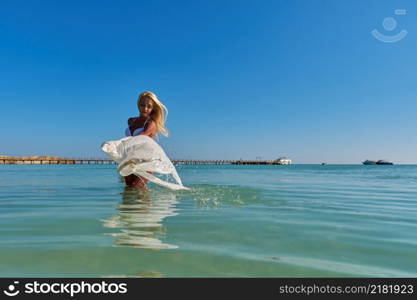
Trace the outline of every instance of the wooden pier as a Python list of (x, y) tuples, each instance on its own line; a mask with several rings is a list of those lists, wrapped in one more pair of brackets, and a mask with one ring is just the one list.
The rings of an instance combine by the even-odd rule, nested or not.
[[(94, 165), (105, 165), (118, 164), (109, 158), (62, 158), (54, 156), (23, 156), (19, 157), (9, 156), (0, 156), (0, 165)], [(267, 160), (221, 160), (219, 159), (215, 160), (193, 159), (173, 159), (172, 162), (175, 165), (280, 165), (291, 164), (291, 160), (287, 159)]]
[(172, 160), (172, 162), (176, 165), (180, 164), (193, 165), (226, 165), (224, 164), (231, 165), (282, 165), (286, 164), (279, 161), (274, 161), (270, 160), (266, 161), (256, 160)]
[(237, 161), (232, 161), (231, 164), (240, 165), (287, 165), (290, 163), (284, 163), (280, 161), (272, 160), (263, 161), (257, 160), (239, 160)]
[(71, 164), (71, 165), (78, 164), (116, 164), (115, 162), (110, 159), (27, 159), (11, 158), (8, 158), (4, 159), (0, 159), (0, 164), (17, 164), (21, 165), (25, 164), (32, 165), (41, 165), (62, 164), (68, 165)]
[[(31, 159), (9, 158), (0, 158), (0, 164), (16, 164), (41, 165), (62, 164), (66, 165), (93, 164), (117, 164), (110, 159), (90, 158), (76, 158), (44, 159)], [(283, 163), (276, 161), (245, 160), (197, 160), (177, 159), (172, 160), (174, 165), (282, 165)]]
[(234, 162), (231, 160), (195, 160), (177, 159), (172, 160), (172, 161), (174, 165), (179, 165), (183, 164), (188, 165), (220, 165), (231, 164)]

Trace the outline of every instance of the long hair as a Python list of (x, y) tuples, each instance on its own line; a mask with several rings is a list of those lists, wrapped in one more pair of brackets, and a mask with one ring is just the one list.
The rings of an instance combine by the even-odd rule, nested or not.
[(168, 131), (166, 127), (165, 126), (166, 117), (168, 113), (168, 111), (166, 107), (161, 102), (154, 93), (147, 91), (146, 91), (140, 94), (137, 101), (138, 110), (139, 109), (141, 101), (145, 98), (150, 98), (153, 102), (153, 107), (152, 111), (150, 115), (151, 120), (155, 122), (157, 130), (157, 133), (160, 133), (164, 135), (164, 136), (168, 136)]

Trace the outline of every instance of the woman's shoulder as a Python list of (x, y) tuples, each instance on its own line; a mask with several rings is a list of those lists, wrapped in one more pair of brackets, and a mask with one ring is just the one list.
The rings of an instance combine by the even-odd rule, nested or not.
[(156, 124), (155, 121), (149, 118), (149, 119), (145, 121), (144, 126), (146, 128), (150, 127), (149, 126), (153, 127), (157, 125)]

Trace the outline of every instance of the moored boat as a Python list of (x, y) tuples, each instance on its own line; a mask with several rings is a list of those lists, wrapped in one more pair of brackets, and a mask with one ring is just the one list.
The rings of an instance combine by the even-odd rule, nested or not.
[(393, 163), (385, 160), (379, 160), (375, 163), (378, 165), (393, 165)]
[(385, 160), (380, 160), (376, 161), (370, 160), (365, 160), (367, 161), (361, 162), (365, 165), (393, 165), (393, 163)]
[(377, 161), (367, 160), (363, 162), (361, 162), (365, 165), (376, 165), (377, 163)]

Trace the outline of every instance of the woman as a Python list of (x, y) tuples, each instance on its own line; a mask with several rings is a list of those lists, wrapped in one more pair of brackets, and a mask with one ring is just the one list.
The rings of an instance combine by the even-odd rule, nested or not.
[[(132, 117), (127, 120), (128, 126), (126, 129), (125, 134), (127, 136), (145, 135), (154, 138), (160, 133), (168, 137), (168, 131), (165, 126), (165, 120), (167, 112), (167, 108), (162, 104), (154, 93), (146, 91), (139, 95), (137, 102), (139, 113), (139, 117)], [(131, 175), (124, 177), (126, 185), (130, 187), (143, 187), (148, 182), (144, 177), (133, 175)]]

